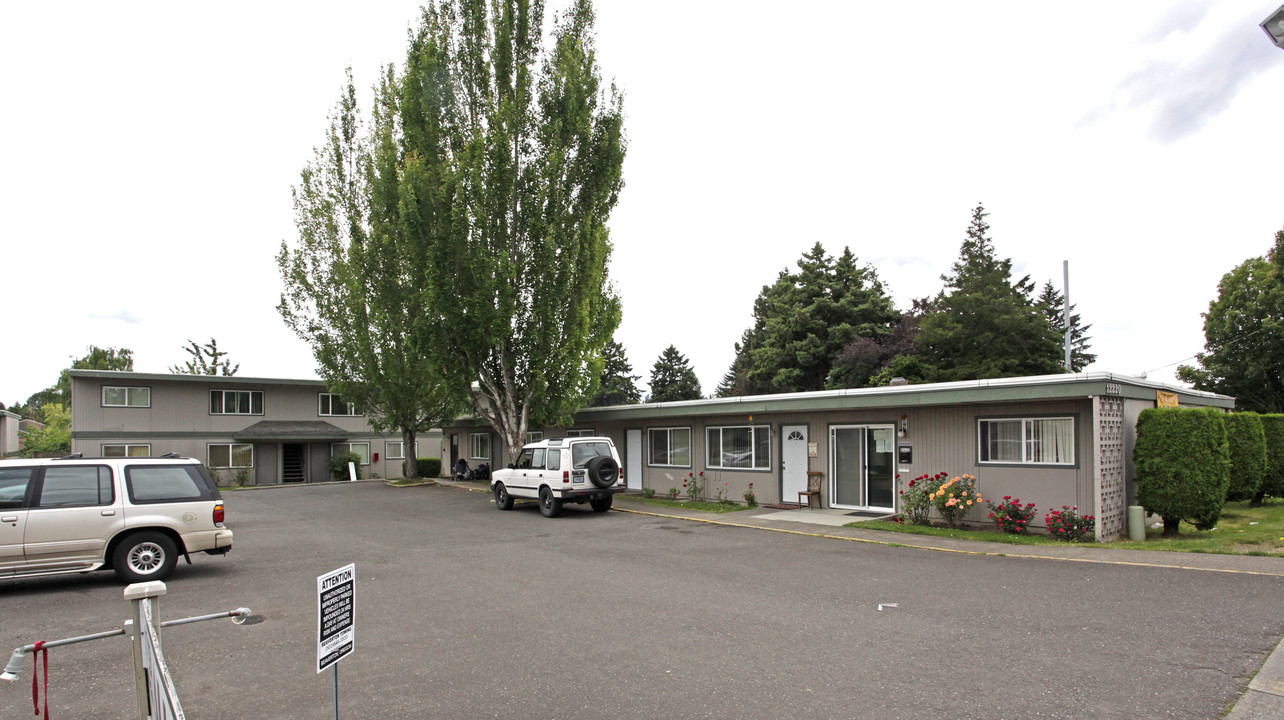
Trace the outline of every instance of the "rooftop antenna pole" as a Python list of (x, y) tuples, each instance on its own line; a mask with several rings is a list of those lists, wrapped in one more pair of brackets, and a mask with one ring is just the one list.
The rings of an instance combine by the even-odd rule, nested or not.
[(1064, 285), (1064, 307), (1063, 311), (1065, 332), (1064, 333), (1064, 362), (1066, 372), (1072, 372), (1072, 336), (1069, 288), (1069, 277), (1068, 260), (1063, 261)]

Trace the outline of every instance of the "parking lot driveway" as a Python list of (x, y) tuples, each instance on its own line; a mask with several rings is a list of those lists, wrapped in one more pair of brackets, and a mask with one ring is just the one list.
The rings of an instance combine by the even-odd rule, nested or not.
[[(956, 554), (857, 543), (569, 506), (560, 519), (544, 519), (533, 505), (498, 513), (486, 494), (435, 486), (398, 489), (373, 482), (227, 493), (228, 519), (237, 543), (227, 558), (199, 556), (172, 575), (160, 614), (170, 619), (248, 606), (264, 620), (251, 626), (215, 621), (166, 629), (164, 644), (187, 715), (197, 719), (315, 718), (332, 716), (332, 674), (316, 674), (316, 577), (351, 562), (357, 566), (356, 649), (338, 668), (341, 715), (383, 718), (1200, 718), (1215, 718), (1236, 698), (1284, 631), (1284, 577)], [(114, 575), (97, 575), (0, 582), (0, 652), (24, 644), (116, 628), (129, 612)], [(115, 638), (50, 651), (49, 702), (55, 718), (130, 718), (133, 700), (128, 641)], [(0, 711), (30, 713), (30, 661), (17, 683), (0, 683)]]

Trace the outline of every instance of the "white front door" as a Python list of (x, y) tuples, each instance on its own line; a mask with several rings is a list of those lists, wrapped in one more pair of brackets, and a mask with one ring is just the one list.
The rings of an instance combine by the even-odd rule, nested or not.
[(808, 454), (808, 425), (785, 425), (781, 427), (782, 445), (782, 502), (798, 503), (799, 493), (807, 490), (807, 473), (809, 465)]
[(627, 488), (631, 490), (642, 490), (642, 456), (643, 452), (642, 445), (642, 429), (628, 429), (626, 433), (625, 451), (626, 473), (626, 480)]

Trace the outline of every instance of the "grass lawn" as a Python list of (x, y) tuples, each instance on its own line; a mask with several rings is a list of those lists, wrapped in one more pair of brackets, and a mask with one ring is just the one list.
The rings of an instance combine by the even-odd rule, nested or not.
[(680, 501), (656, 497), (652, 498), (645, 498), (633, 496), (628, 498), (629, 501), (660, 507), (679, 508), (715, 513), (728, 513), (750, 509), (745, 505), (730, 503), (724, 503), (713, 501)]
[[(1178, 536), (1164, 538), (1161, 528), (1148, 528), (1145, 542), (1123, 540), (1091, 544), (1098, 547), (1141, 550), (1271, 556), (1284, 557), (1284, 499), (1271, 498), (1258, 507), (1251, 507), (1245, 502), (1225, 503), (1217, 529), (1200, 531), (1185, 523), (1180, 524)], [(850, 522), (846, 527), (1022, 545), (1062, 545), (1066, 543), (1041, 534), (1015, 535), (997, 532), (992, 524), (963, 530), (898, 524), (888, 521)]]

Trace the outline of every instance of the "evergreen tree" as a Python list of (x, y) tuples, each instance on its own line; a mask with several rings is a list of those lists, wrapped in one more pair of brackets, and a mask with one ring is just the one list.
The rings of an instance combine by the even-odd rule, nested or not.
[(1204, 313), (1205, 352), (1195, 356), (1200, 367), (1182, 365), (1178, 369), (1178, 377), (1198, 389), (1235, 396), (1237, 409), (1268, 413), (1284, 413), (1284, 284), (1276, 280), (1272, 264), (1262, 257), (1255, 257), (1242, 263), (1220, 279), (1217, 299), (1210, 303), (1208, 312)]
[[(773, 285), (765, 286), (754, 304), (754, 324), (736, 347), (737, 356), (719, 388), (719, 394), (751, 394), (819, 390), (828, 387), (864, 387), (873, 371), (887, 358), (886, 348), (900, 316), (872, 266), (860, 265), (849, 247), (835, 261), (818, 242), (798, 260), (798, 273), (782, 271)], [(835, 360), (846, 351), (846, 357), (835, 373)]]
[(1011, 259), (997, 259), (992, 241), (987, 234), (989, 227), (983, 206), (978, 205), (973, 212), (970, 225), (951, 274), (941, 276), (946, 286), (933, 302), (933, 311), (922, 319), (916, 343), (919, 359), (929, 369), (927, 374), (936, 382), (1062, 373), (1060, 350), (1055, 333), (1033, 302), (1033, 285), (1027, 276), (1014, 282), (1011, 277)]
[[(1044, 284), (1035, 304), (1047, 320), (1049, 325), (1058, 336), (1058, 342), (1064, 349), (1065, 328), (1064, 295), (1056, 290), (1050, 280)], [(1090, 346), (1087, 331), (1093, 326), (1082, 325), (1080, 315), (1075, 312), (1076, 305), (1071, 303), (1070, 310), (1071, 338), (1071, 368), (1075, 373), (1080, 372), (1088, 365), (1095, 362), (1097, 355), (1087, 352)]]
[(642, 376), (632, 374), (633, 369), (626, 356), (625, 350), (621, 344), (612, 339), (603, 349), (604, 366), (597, 392), (589, 404), (592, 407), (632, 404), (641, 403), (641, 394), (635, 382)]
[(647, 402), (664, 402), (699, 399), (702, 397), (699, 381), (687, 358), (678, 351), (675, 346), (670, 345), (660, 355), (653, 367), (650, 379), (651, 393)]

